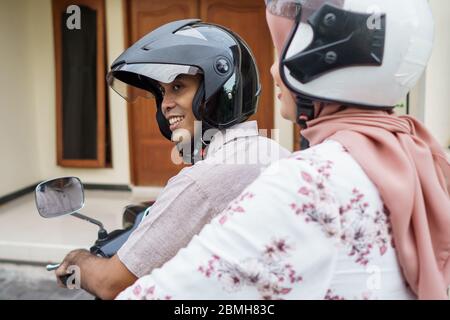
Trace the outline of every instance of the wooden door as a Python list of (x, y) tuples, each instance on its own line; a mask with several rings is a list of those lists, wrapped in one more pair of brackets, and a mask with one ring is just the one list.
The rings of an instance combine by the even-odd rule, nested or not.
[[(258, 112), (253, 118), (257, 119), (260, 128), (269, 130), (273, 128), (273, 85), (269, 70), (273, 60), (273, 49), (268, 28), (265, 21), (265, 6), (262, 0), (200, 0), (196, 1), (174, 0), (128, 0), (126, 4), (128, 32), (128, 46), (152, 30), (168, 22), (181, 19), (194, 18), (199, 18), (206, 22), (210, 22), (224, 25), (241, 35), (251, 48), (258, 62), (263, 91), (260, 100)], [(164, 186), (168, 179), (178, 173), (182, 166), (173, 164), (171, 160), (171, 151), (174, 145), (162, 137), (155, 119), (155, 112), (156, 108), (154, 102), (141, 99), (133, 104), (129, 104), (128, 109), (130, 144), (131, 175), (133, 184), (139, 186)]]
[(264, 1), (256, 0), (203, 0), (200, 2), (201, 14), (201, 19), (206, 22), (215, 23), (226, 27), (239, 34), (250, 47), (257, 61), (262, 88), (262, 92), (260, 97), (258, 111), (252, 118), (258, 121), (258, 127), (261, 129), (267, 129), (269, 134), (274, 125), (274, 99), (273, 97), (274, 85), (269, 71), (274, 59), (273, 53), (274, 49), (272, 44), (269, 30), (266, 23), (265, 14), (265, 5)]

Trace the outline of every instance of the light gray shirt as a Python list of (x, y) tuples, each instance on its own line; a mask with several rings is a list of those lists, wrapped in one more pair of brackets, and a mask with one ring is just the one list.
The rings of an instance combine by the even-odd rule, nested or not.
[(260, 173), (274, 161), (287, 157), (290, 153), (274, 141), (259, 135), (256, 121), (249, 121), (234, 126), (229, 129), (217, 132), (213, 137), (206, 151), (206, 158), (192, 166), (182, 169), (176, 176), (172, 177), (150, 210), (150, 214), (145, 218), (118, 252), (118, 257), (133, 274), (140, 277), (161, 266), (175, 255), (179, 250), (188, 244), (194, 235), (198, 234), (205, 224), (218, 214), (252, 182), (258, 177)]

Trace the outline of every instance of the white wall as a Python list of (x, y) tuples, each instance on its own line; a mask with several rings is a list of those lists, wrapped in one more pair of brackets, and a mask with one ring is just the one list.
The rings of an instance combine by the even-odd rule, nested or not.
[(41, 178), (38, 171), (36, 127), (34, 118), (35, 114), (32, 77), (31, 79), (30, 42), (29, 27), (26, 15), (27, 1), (1, 0), (0, 5), (0, 42), (1, 46), (0, 53), (0, 196), (4, 195), (37, 182)]
[(423, 115), (425, 124), (432, 132), (442, 146), (446, 147), (450, 146), (450, 1), (442, 0), (430, 0), (430, 3), (435, 21), (435, 39), (433, 53), (427, 69), (423, 86), (425, 91), (424, 98), (425, 107)]

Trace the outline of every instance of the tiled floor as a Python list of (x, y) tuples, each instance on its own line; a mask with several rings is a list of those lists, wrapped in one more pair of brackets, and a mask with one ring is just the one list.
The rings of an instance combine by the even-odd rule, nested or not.
[(71, 290), (58, 287), (55, 280), (53, 272), (47, 272), (43, 266), (35, 266), (8, 264), (0, 264), (0, 300), (74, 300), (91, 300), (95, 298), (83, 290)]
[[(35, 209), (34, 194), (29, 194), (0, 206), (0, 300), (9, 299), (94, 299), (91, 295), (82, 290), (70, 290), (57, 287), (53, 272), (46, 271), (44, 264), (51, 262), (60, 262), (70, 250), (78, 248), (89, 248), (96, 240), (98, 228), (94, 225), (76, 218), (69, 216), (47, 219), (42, 218)], [(155, 196), (149, 196), (145, 188), (139, 192), (97, 191), (85, 190), (85, 207), (79, 212), (101, 221), (109, 232), (122, 227), (122, 208), (131, 203), (138, 203), (145, 200), (153, 200)], [(5, 260), (42, 263), (42, 266), (32, 266), (21, 263), (17, 264), (5, 263)]]
[[(42, 218), (35, 209), (34, 194), (29, 194), (0, 206), (0, 260), (5, 260), (43, 262), (56, 262), (61, 260), (68, 251), (77, 248), (88, 248), (96, 241), (98, 227), (85, 221), (69, 216), (65, 216), (48, 219)], [(89, 191), (85, 191), (85, 206), (80, 212), (101, 221), (109, 232), (121, 227), (123, 207), (136, 201), (131, 192), (105, 191)]]

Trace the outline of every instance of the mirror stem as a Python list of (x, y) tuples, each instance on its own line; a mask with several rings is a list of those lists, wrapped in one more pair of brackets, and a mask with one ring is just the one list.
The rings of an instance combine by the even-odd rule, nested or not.
[(98, 236), (98, 237), (100, 240), (105, 238), (109, 235), (108, 234), (106, 230), (101, 222), (97, 220), (86, 216), (80, 213), (76, 212), (75, 212), (70, 215), (89, 222), (98, 226), (99, 227)]

